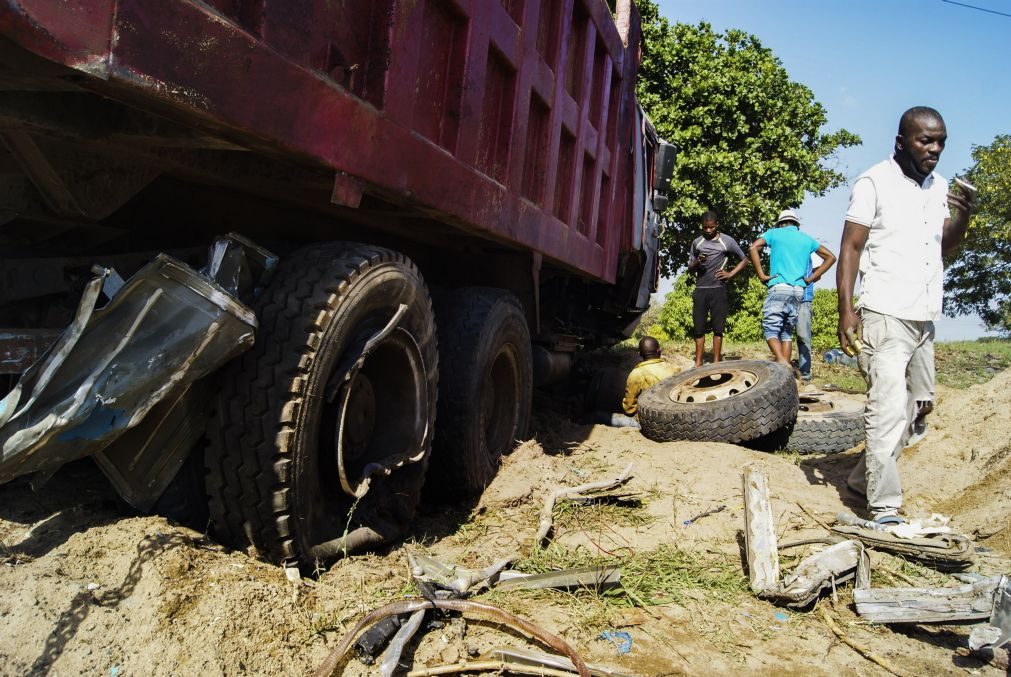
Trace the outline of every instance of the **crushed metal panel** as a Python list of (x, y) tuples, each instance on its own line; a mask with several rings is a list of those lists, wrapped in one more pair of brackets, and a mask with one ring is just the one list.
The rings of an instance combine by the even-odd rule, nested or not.
[(854, 578), (856, 588), (864, 588), (870, 585), (870, 560), (862, 544), (853, 540), (842, 541), (804, 559), (791, 574), (781, 581), (779, 577), (779, 561), (777, 540), (774, 528), (774, 519), (767, 481), (762, 473), (752, 466), (747, 466), (743, 474), (746, 553), (751, 589), (758, 596), (776, 603), (796, 608), (806, 607), (824, 591), (838, 583)]
[(867, 556), (862, 545), (856, 541), (848, 540), (832, 545), (821, 552), (807, 557), (774, 589), (765, 591), (762, 596), (791, 607), (805, 607), (815, 600), (824, 590), (830, 589), (836, 584), (856, 577), (856, 589), (869, 586), (869, 562), (862, 562)]
[[(169, 485), (204, 432), (211, 401), (216, 391), (214, 378), (204, 378), (155, 406), (140, 424), (128, 430), (105, 449), (95, 453), (95, 460), (123, 499), (141, 512), (150, 512), (161, 495)], [(208, 262), (201, 272), (242, 301), (250, 301), (270, 280), (278, 262), (277, 255), (236, 234), (232, 233), (216, 240), (209, 249)]]
[(841, 523), (832, 527), (833, 532), (845, 538), (859, 540), (867, 547), (888, 552), (942, 571), (959, 571), (969, 568), (975, 562), (975, 546), (969, 538), (963, 535), (947, 533), (936, 534), (924, 537), (904, 538), (895, 534), (888, 528), (866, 527), (859, 524), (868, 522), (840, 513), (837, 517)]
[(278, 257), (274, 253), (235, 233), (231, 233), (218, 239), (210, 247), (207, 265), (201, 271), (230, 293), (244, 303), (250, 303), (271, 280), (278, 264)]
[(105, 275), (93, 279), (87, 287), (74, 322), (41, 361), (31, 367), (14, 390), (0, 404), (0, 483), (27, 473), (56, 467), (100, 450), (140, 422), (161, 401), (172, 398), (252, 345), (256, 326), (255, 314), (221, 285), (164, 253), (137, 273), (104, 308), (95, 309)]
[[(478, 660), (490, 660), (499, 661), (514, 666), (519, 666), (575, 672), (576, 668), (570, 659), (563, 656), (553, 655), (518, 647), (499, 647), (491, 650), (482, 655)], [(603, 665), (587, 664), (588, 671), (592, 677), (634, 677), (629, 673), (621, 672)], [(538, 674), (536, 671), (529, 674)]]
[(993, 650), (1011, 642), (1011, 578), (1003, 575), (994, 594), (994, 601), (989, 623), (973, 629), (969, 639), (969, 646), (974, 652), (987, 648)]
[(499, 590), (525, 590), (551, 588), (565, 590), (575, 590), (586, 589), (604, 591), (620, 587), (621, 583), (621, 571), (619, 566), (602, 566), (598, 567), (586, 567), (528, 575), (503, 573), (494, 589)]
[(142, 512), (150, 512), (159, 498), (171, 482), (185, 461), (189, 453), (204, 433), (209, 405), (215, 391), (209, 379), (205, 378), (190, 386), (173, 399), (167, 399), (157, 404), (140, 424), (126, 431), (106, 448), (95, 453), (95, 460), (123, 499), (133, 507)]

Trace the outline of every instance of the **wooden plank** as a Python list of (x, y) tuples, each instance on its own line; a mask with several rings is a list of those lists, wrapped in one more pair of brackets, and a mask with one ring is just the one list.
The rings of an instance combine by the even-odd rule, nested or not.
[(1001, 578), (997, 576), (984, 579), (975, 583), (952, 587), (932, 588), (854, 589), (854, 600), (858, 614), (863, 618), (872, 622), (889, 623), (947, 622), (965, 620), (989, 620), (993, 607), (994, 595)]
[(743, 489), (745, 508), (745, 534), (749, 579), (752, 591), (757, 594), (777, 589), (780, 583), (777, 540), (774, 528), (774, 521), (767, 481), (763, 474), (752, 466), (746, 466), (743, 475)]

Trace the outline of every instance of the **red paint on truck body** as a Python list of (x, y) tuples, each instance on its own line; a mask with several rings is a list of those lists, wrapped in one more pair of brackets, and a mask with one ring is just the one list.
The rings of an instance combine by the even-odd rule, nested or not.
[(87, 74), (78, 84), (212, 132), (254, 150), (332, 169), (341, 176), (334, 195), (344, 194), (350, 176), (369, 192), (416, 208), (465, 230), (531, 251), (604, 282), (614, 282), (620, 248), (631, 243), (632, 126), (635, 122), (634, 82), (638, 65), (639, 20), (631, 0), (617, 1), (623, 36), (602, 0), (101, 0), (7, 0), (0, 7), (0, 32), (24, 49)]

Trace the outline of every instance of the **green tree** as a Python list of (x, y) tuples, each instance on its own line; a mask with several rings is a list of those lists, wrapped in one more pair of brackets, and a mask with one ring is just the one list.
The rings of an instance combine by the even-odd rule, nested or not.
[(749, 274), (743, 276), (743, 281), (736, 277), (732, 282), (738, 282), (728, 290), (730, 313), (727, 319), (726, 340), (733, 343), (756, 342), (764, 342), (764, 336), (761, 325), (762, 319), (762, 309), (767, 291), (766, 287), (756, 276)]
[[(766, 288), (754, 275), (735, 277), (728, 292), (728, 299), (730, 307), (725, 334), (727, 344), (765, 342), (761, 324)], [(674, 287), (658, 310), (652, 310), (637, 330), (637, 339), (648, 334), (662, 340), (687, 341), (692, 338), (692, 294), (694, 290), (693, 276), (686, 273), (676, 279)], [(838, 297), (835, 289), (816, 289), (812, 305), (812, 342), (814, 351), (823, 351), (839, 345), (836, 334), (838, 319), (837, 307)]]
[(812, 345), (814, 350), (820, 351), (839, 346), (837, 334), (838, 322), (838, 291), (834, 289), (816, 289), (812, 303)]
[[(762, 305), (765, 297), (765, 287), (754, 275), (741, 275), (728, 282), (728, 315), (725, 335), (728, 341), (741, 342), (763, 341), (761, 328)], [(643, 331), (662, 340), (686, 341), (693, 338), (692, 297), (695, 287), (695, 274), (683, 273), (676, 278), (674, 286), (650, 324)]]
[(964, 177), (978, 189), (975, 213), (971, 220), (963, 246), (947, 261), (945, 288), (945, 307), (947, 312), (959, 314), (978, 314), (990, 329), (997, 330), (1006, 336), (1011, 335), (1011, 135), (999, 135), (990, 145), (974, 147), (973, 164)]
[(694, 282), (694, 276), (686, 273), (677, 276), (672, 291), (668, 293), (653, 325), (645, 331), (649, 334), (663, 340), (686, 341), (692, 337), (692, 293), (695, 287)]
[(791, 81), (780, 60), (755, 37), (737, 29), (718, 35), (707, 22), (697, 25), (673, 24), (661, 16), (654, 0), (636, 1), (643, 20), (645, 51), (637, 85), (637, 96), (662, 136), (680, 147), (666, 216), (673, 225), (665, 230), (661, 245), (661, 267), (669, 277), (685, 263), (691, 240), (697, 234), (701, 215), (710, 207), (720, 212), (722, 228), (745, 245), (769, 225), (782, 208), (798, 206), (807, 192), (818, 195), (844, 183), (845, 177), (828, 165), (838, 149), (859, 144), (861, 139), (848, 131), (824, 132), (828, 114), (806, 86)]

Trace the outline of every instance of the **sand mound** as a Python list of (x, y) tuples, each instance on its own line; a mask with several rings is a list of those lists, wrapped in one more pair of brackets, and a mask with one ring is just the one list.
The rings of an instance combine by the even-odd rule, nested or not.
[(930, 434), (919, 444), (905, 452), (900, 460), (900, 468), (906, 489), (907, 509), (912, 512), (937, 511), (954, 516), (956, 528), (987, 542), (989, 546), (1011, 553), (1008, 525), (1011, 520), (1011, 419), (1007, 416), (1011, 405), (1011, 371), (1005, 371), (986, 383), (961, 391), (940, 389), (936, 411), (932, 416)]

